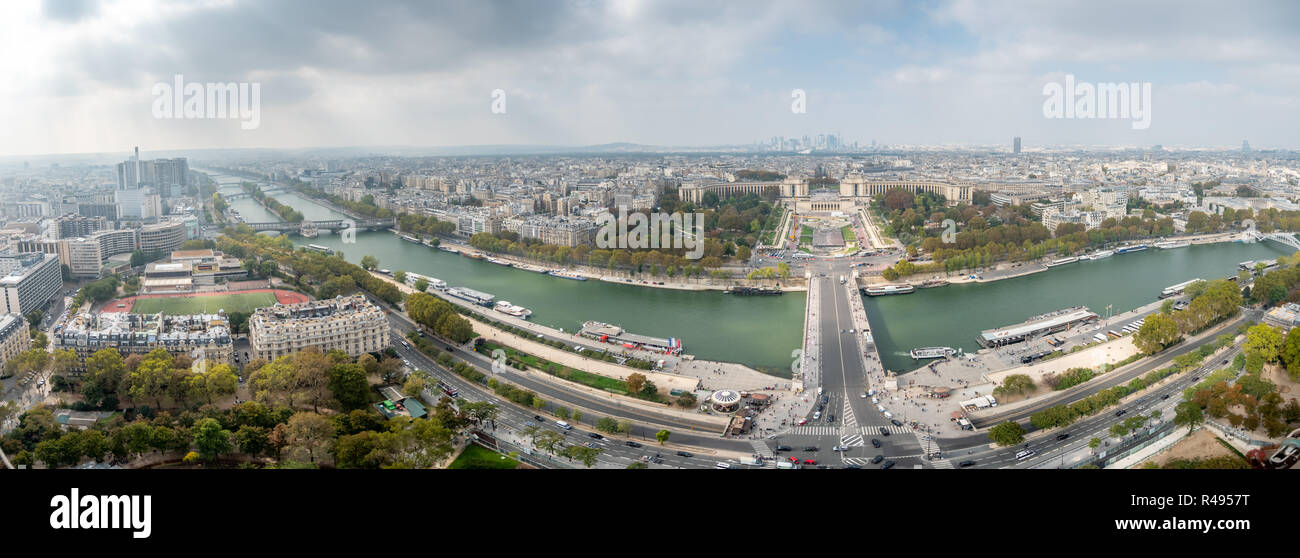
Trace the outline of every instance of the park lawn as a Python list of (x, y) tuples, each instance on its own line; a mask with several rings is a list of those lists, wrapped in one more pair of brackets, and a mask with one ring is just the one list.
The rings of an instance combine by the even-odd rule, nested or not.
[(467, 445), (461, 454), (448, 468), (453, 469), (515, 469), (520, 465), (518, 461), (475, 444)]
[(813, 229), (809, 226), (805, 225), (801, 225), (800, 240), (800, 244), (811, 244), (813, 237)]
[(846, 243), (856, 242), (856, 236), (852, 229), (852, 226), (845, 226), (841, 228), (842, 237)]
[(592, 387), (624, 395), (628, 393), (626, 384), (621, 380), (592, 373), (566, 366), (519, 351), (511, 347), (486, 341), (481, 344), (481, 353), (490, 355), (493, 349), (503, 349), (507, 356), (531, 367), (557, 377)]
[(273, 292), (256, 292), (219, 295), (154, 298), (137, 298), (133, 304), (132, 313), (139, 314), (154, 314), (159, 312), (170, 315), (203, 314), (214, 314), (223, 309), (227, 314), (236, 312), (248, 314), (259, 308), (276, 304), (277, 300)]

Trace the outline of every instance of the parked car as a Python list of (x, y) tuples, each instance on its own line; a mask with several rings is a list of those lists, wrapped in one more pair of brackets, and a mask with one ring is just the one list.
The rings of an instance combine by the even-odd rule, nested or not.
[(883, 463), (880, 468), (883, 469), (891, 469), (896, 464), (894, 460), (890, 460)]

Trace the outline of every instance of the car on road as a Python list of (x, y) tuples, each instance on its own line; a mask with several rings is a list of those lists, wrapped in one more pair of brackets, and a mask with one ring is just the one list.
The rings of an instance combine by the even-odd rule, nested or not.
[(802, 462), (807, 465), (815, 465), (818, 463), (813, 459), (806, 459)]
[(898, 427), (904, 426), (902, 422), (896, 419), (891, 419), (891, 424)]
[(643, 447), (643, 444), (633, 441), (626, 441), (625, 444), (626, 446), (635, 448), (639, 448)]
[(853, 464), (847, 464), (849, 465), (845, 465), (844, 469), (861, 469), (863, 468), (859, 465)]
[(801, 419), (800, 419), (797, 424), (800, 426), (805, 425), (807, 424), (808, 420), (805, 418)]
[(596, 447), (594, 443), (590, 442), (586, 442), (584, 445), (585, 447), (590, 448), (594, 448)]
[(821, 404), (823, 404), (824, 405), (828, 403), (828, 395), (822, 395), (821, 400)]
[(572, 430), (573, 427), (565, 421), (556, 421), (555, 425), (562, 429), (567, 430)]
[(873, 464), (879, 464), (884, 459), (882, 455), (876, 455), (871, 459), (870, 463)]
[(816, 452), (820, 449), (816, 446), (807, 446), (803, 448), (803, 450), (809, 452)]
[(776, 452), (791, 451), (793, 451), (791, 446), (784, 445), (778, 445), (775, 449)]
[(595, 439), (600, 440), (604, 438), (602, 434), (596, 433), (590, 433), (587, 435), (591, 438)]
[(886, 437), (890, 435), (889, 431), (885, 428), (880, 426), (879, 431), (882, 436), (886, 436)]
[(1114, 413), (1114, 416), (1117, 417), (1124, 415), (1127, 411), (1124, 409), (1120, 409)]
[(545, 419), (539, 415), (534, 415), (534, 419), (540, 422), (541, 423), (545, 423), (547, 419)]
[(1070, 435), (1069, 433), (1063, 433), (1056, 436), (1056, 440), (1058, 441), (1062, 441), (1067, 439), (1071, 436)]
[(683, 451), (678, 451), (677, 450), (676, 455), (682, 457), (693, 457), (693, 454), (689, 452)]
[(814, 421), (815, 420), (819, 420), (821, 417), (821, 411), (816, 411), (813, 416)]
[(878, 448), (882, 447), (882, 444), (879, 439), (872, 438), (871, 443), (874, 448)]
[(800, 459), (798, 457), (792, 456), (788, 458), (789, 461), (793, 463), (799, 463)]
[(890, 469), (895, 466), (896, 462), (892, 460), (890, 460), (885, 462), (879, 467), (883, 470), (888, 469)]
[(976, 464), (976, 461), (972, 460), (964, 460), (966, 461), (962, 461), (957, 465), (962, 468), (970, 467)]
[(1023, 460), (1031, 457), (1036, 454), (1036, 451), (1031, 449), (1025, 449), (1018, 452), (1015, 457), (1018, 460)]
[(1170, 396), (1170, 394), (1165, 394), (1160, 398), (1163, 400), (1165, 400), (1169, 398)]
[(839, 445), (835, 445), (831, 450), (835, 452), (846, 451), (850, 448), (847, 446)]
[(862, 398), (866, 398), (868, 397), (866, 393), (867, 392), (863, 392), (860, 396)]
[(833, 423), (835, 419), (835, 415), (833, 414), (828, 414), (827, 417), (827, 422), (829, 423)]

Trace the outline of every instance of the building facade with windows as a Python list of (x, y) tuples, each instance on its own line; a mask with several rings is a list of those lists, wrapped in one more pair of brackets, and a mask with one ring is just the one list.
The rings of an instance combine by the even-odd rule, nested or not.
[(0, 258), (0, 270), (4, 275), (0, 280), (0, 312), (24, 315), (42, 307), (59, 293), (63, 286), (61, 265), (57, 255), (41, 253), (22, 253), (15, 256)]
[(269, 360), (295, 353), (309, 347), (316, 347), (322, 352), (340, 350), (353, 357), (381, 351), (389, 344), (389, 326), (383, 311), (360, 294), (350, 296), (285, 305), (281, 304), (257, 309), (249, 319), (249, 336), (253, 357)]

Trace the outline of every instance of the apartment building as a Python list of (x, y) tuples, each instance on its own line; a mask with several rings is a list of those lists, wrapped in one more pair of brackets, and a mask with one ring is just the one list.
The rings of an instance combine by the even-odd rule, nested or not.
[(18, 314), (7, 314), (0, 317), (0, 367), (19, 354), (31, 348), (31, 339), (25, 318)]
[(350, 296), (286, 305), (281, 304), (260, 308), (249, 318), (250, 343), (253, 357), (269, 360), (294, 353), (314, 346), (323, 352), (338, 349), (354, 357), (383, 350), (389, 343), (389, 325), (383, 311), (360, 294)]
[(58, 256), (52, 254), (36, 253), (23, 253), (13, 256), (0, 258), (0, 273), (5, 273), (0, 279), (0, 312), (25, 315), (33, 310), (41, 308), (59, 293), (63, 285), (61, 268)]

